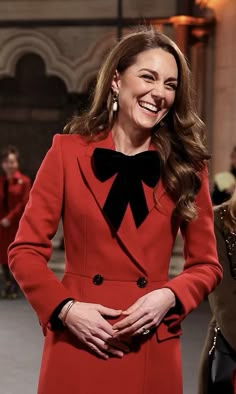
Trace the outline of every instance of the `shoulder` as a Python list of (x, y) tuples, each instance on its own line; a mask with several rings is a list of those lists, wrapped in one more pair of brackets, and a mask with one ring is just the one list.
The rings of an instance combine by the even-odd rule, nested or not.
[(63, 153), (63, 154), (68, 152), (71, 153), (76, 150), (78, 153), (78, 150), (83, 150), (87, 148), (88, 147), (88, 143), (85, 138), (80, 135), (76, 134), (55, 134), (53, 138), (52, 145), (51, 149), (60, 149)]
[(53, 137), (53, 143), (51, 144), (70, 145), (74, 145), (74, 144), (83, 146), (87, 146), (88, 144), (88, 143), (84, 137), (80, 135), (76, 134), (55, 134)]

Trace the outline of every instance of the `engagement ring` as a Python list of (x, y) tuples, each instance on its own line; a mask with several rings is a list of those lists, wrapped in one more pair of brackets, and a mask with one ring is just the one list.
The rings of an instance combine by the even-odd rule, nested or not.
[(142, 335), (146, 335), (150, 333), (150, 329), (147, 329), (143, 328), (142, 331)]

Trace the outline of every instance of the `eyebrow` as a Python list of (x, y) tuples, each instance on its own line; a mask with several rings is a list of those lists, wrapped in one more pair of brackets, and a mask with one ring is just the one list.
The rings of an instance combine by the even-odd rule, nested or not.
[[(158, 74), (159, 73), (155, 71), (147, 68), (143, 68), (139, 70), (140, 72), (143, 71), (147, 71), (155, 75), (156, 76), (160, 75)], [(168, 82), (178, 82), (178, 78), (172, 77), (170, 77), (165, 80)]]

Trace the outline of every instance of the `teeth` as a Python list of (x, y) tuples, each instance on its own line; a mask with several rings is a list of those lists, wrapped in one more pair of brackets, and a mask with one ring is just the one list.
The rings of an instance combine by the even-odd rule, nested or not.
[(149, 103), (143, 102), (139, 102), (140, 106), (151, 111), (156, 113), (158, 110), (159, 109), (155, 106)]

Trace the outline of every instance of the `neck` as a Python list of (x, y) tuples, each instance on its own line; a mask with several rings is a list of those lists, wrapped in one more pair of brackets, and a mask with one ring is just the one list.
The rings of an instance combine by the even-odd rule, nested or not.
[(115, 124), (112, 130), (112, 136), (116, 151), (120, 152), (127, 155), (133, 155), (149, 150), (151, 140), (151, 136), (150, 132), (145, 133), (143, 130), (136, 130), (131, 132), (127, 129), (124, 130), (119, 124)]

